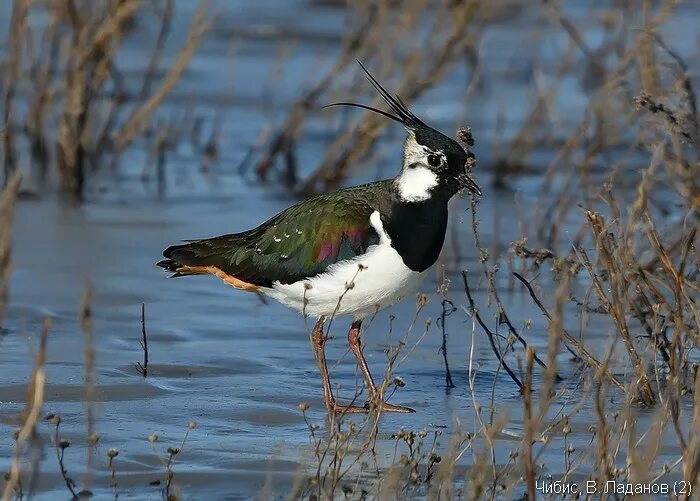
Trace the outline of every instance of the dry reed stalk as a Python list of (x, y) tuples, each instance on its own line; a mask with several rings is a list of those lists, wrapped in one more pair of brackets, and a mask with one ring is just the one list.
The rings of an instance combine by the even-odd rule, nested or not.
[(598, 420), (598, 425), (595, 431), (595, 437), (597, 440), (596, 457), (595, 464), (598, 484), (599, 488), (607, 481), (613, 478), (613, 462), (610, 458), (609, 449), (609, 435), (608, 424), (605, 409), (604, 381), (600, 380), (597, 385), (594, 400), (596, 416)]
[(683, 477), (685, 481), (689, 483), (691, 487), (686, 494), (685, 499), (690, 499), (690, 494), (698, 488), (698, 479), (700, 475), (700, 377), (696, 376), (693, 394), (693, 414), (692, 421), (689, 432), (690, 441), (686, 449), (683, 454)]
[[(638, 484), (652, 482), (651, 476), (655, 462), (663, 444), (666, 421), (664, 417), (665, 410), (659, 409), (649, 427), (637, 441), (634, 440), (635, 436), (631, 430), (628, 434), (629, 438), (627, 448), (627, 463), (629, 466), (629, 480), (633, 483)], [(646, 439), (647, 443), (645, 448), (641, 449), (642, 441)], [(636, 425), (633, 414), (630, 418), (633, 426)], [(630, 405), (625, 410), (631, 414), (632, 409)]]
[(118, 148), (122, 149), (129, 145), (136, 135), (140, 133), (155, 110), (174, 87), (186, 69), (205, 33), (209, 30), (211, 22), (206, 17), (208, 0), (200, 0), (184, 44), (171, 67), (159, 86), (141, 106), (135, 109), (125, 123), (115, 135), (115, 142)]
[(523, 388), (524, 420), (523, 426), (524, 434), (522, 443), (523, 455), (523, 466), (527, 488), (527, 496), (529, 501), (533, 501), (536, 499), (535, 482), (535, 466), (533, 461), (532, 446), (536, 430), (536, 422), (533, 418), (532, 385), (534, 358), (534, 350), (531, 346), (526, 349), (526, 375)]
[[(327, 92), (337, 75), (343, 71), (351, 63), (376, 42), (380, 32), (379, 26), (384, 26), (388, 8), (393, 4), (394, 0), (367, 4), (367, 12), (359, 12), (362, 19), (343, 40), (341, 51), (331, 68), (327, 71), (320, 81), (296, 101), (283, 124), (273, 136), (266, 151), (258, 161), (255, 169), (257, 178), (265, 182), (276, 158), (284, 153), (287, 163), (286, 172), (293, 171), (293, 153), (294, 143), (298, 140), (301, 128), (309, 111), (315, 107), (320, 97)], [(296, 172), (291, 173), (296, 177)], [(288, 174), (287, 178), (293, 177)]]
[[(16, 443), (11, 465), (11, 469), (5, 485), (2, 498), (3, 501), (9, 501), (13, 498), (15, 491), (20, 485), (22, 452), (26, 442), (34, 437), (36, 428), (44, 402), (45, 384), (46, 379), (44, 368), (46, 361), (46, 350), (51, 320), (47, 319), (43, 323), (38, 350), (35, 359), (35, 365), (28, 383), (27, 401), (22, 417), (22, 424), (16, 439)], [(19, 494), (20, 500), (23, 494)]]
[(122, 35), (124, 21), (132, 16), (136, 7), (136, 0), (128, 0), (111, 3), (106, 10), (92, 3), (78, 5), (75, 0), (66, 0), (60, 6), (55, 4), (54, 9), (66, 9), (56, 16), (66, 16), (71, 33), (70, 43), (64, 69), (64, 95), (62, 105), (61, 119), (58, 124), (56, 159), (63, 190), (77, 201), (82, 200), (89, 156), (89, 136), (92, 129), (90, 120), (95, 108), (95, 100), (103, 85), (112, 66), (115, 46)]
[[(83, 26), (82, 29), (87, 30), (89, 29), (93, 31), (92, 35), (89, 41), (85, 46), (76, 48), (76, 62), (78, 67), (88, 65), (90, 60), (97, 57), (101, 58), (106, 56), (101, 52), (111, 50), (109, 46), (123, 34), (125, 23), (129, 22), (136, 12), (139, 6), (139, 2), (135, 0), (119, 0), (111, 3), (109, 15), (103, 19), (99, 19), (95, 26)], [(100, 61), (100, 66), (107, 67), (110, 63), (109, 59), (104, 59)], [(104, 76), (103, 72), (97, 72), (98, 75)], [(88, 36), (80, 34), (79, 37)], [(77, 14), (71, 12), (71, 16)]]
[[(59, 62), (60, 40), (59, 26), (60, 22), (55, 12), (49, 14), (49, 23), (43, 35), (46, 43), (42, 44), (40, 52), (31, 70), (36, 77), (32, 79), (34, 85), (33, 96), (29, 96), (28, 113), (26, 124), (26, 132), (31, 146), (30, 151), (33, 170), (38, 173), (39, 180), (42, 184), (46, 179), (49, 167), (52, 161), (49, 150), (49, 140), (45, 129), (50, 109), (55, 105), (56, 91), (52, 86), (57, 66)], [(40, 64), (41, 60), (46, 60), (46, 64)]]
[(17, 196), (21, 182), (22, 176), (20, 171), (16, 170), (11, 174), (10, 178), (6, 180), (6, 185), (0, 194), (0, 327), (2, 327), (4, 315), (8, 300), (8, 295), (9, 281), (12, 270), (11, 258), (12, 248), (12, 226)]
[[(559, 280), (554, 297), (554, 313), (548, 327), (548, 333), (547, 356), (548, 364), (545, 368), (543, 381), (539, 393), (539, 410), (534, 422), (535, 429), (539, 430), (544, 425), (547, 414), (551, 406), (561, 395), (558, 395), (555, 390), (555, 383), (561, 379), (557, 373), (557, 357), (562, 341), (562, 337), (564, 317), (564, 306), (568, 299), (569, 283), (568, 275)], [(581, 358), (577, 356), (576, 359)]]
[(607, 270), (609, 279), (611, 283), (610, 292), (611, 298), (608, 297), (592, 267), (586, 266), (589, 271), (590, 277), (597, 291), (599, 298), (614, 319), (618, 332), (622, 337), (629, 356), (635, 370), (639, 385), (642, 391), (642, 401), (648, 405), (654, 405), (655, 397), (642, 363), (641, 359), (635, 348), (625, 317), (626, 309), (622, 299), (627, 284), (622, 270), (618, 269), (613, 253), (611, 240), (608, 232), (605, 227), (605, 222), (602, 216), (591, 211), (586, 211), (586, 216), (596, 238), (597, 249)]
[[(625, 386), (611, 373), (582, 345), (580, 341), (573, 336), (565, 329), (561, 326), (557, 326), (561, 335), (576, 351), (577, 355), (591, 367), (598, 370), (602, 370), (608, 379), (625, 392)], [(532, 288), (532, 286), (524, 277), (513, 271), (513, 275), (525, 286), (534, 302), (542, 312), (545, 317), (551, 322), (554, 320), (548, 311), (541, 302)]]
[[(61, 188), (72, 200), (82, 201), (87, 178), (105, 168), (115, 169), (123, 152), (146, 127), (157, 108), (181, 77), (209, 24), (205, 18), (206, 0), (200, 3), (183, 47), (163, 79), (154, 90), (155, 78), (172, 17), (172, 0), (164, 0), (160, 20), (161, 24), (136, 101), (133, 105), (127, 104), (125, 79), (116, 66), (117, 56), (136, 18), (140, 17), (147, 7), (142, 0), (106, 0), (99, 2), (83, 0), (58, 0), (54, 2), (33, 2), (29, 0), (14, 0), (9, 38), (2, 98), (3, 114), (9, 129), (1, 138), (4, 151), (5, 175), (22, 163), (21, 154), (25, 152), (16, 144), (20, 136), (25, 136), (29, 143), (27, 151), (42, 183), (50, 169), (56, 168)], [(43, 17), (48, 19), (47, 25), (28, 25), (28, 20)], [(14, 110), (28, 110), (24, 116), (13, 117)], [(47, 124), (54, 122), (57, 127), (47, 128)]]
[(79, 318), (84, 337), (84, 398), (86, 414), (86, 436), (87, 440), (86, 455), (86, 472), (83, 484), (86, 491), (91, 490), (93, 471), (93, 446), (97, 443), (98, 437), (95, 431), (96, 427), (96, 415), (95, 402), (96, 398), (95, 385), (95, 352), (93, 338), (94, 337), (92, 315), (92, 288), (90, 283), (86, 283), (84, 289), (79, 312)]
[(3, 89), (3, 124), (5, 130), (2, 136), (4, 149), (3, 161), (4, 177), (4, 184), (9, 183), (12, 173), (16, 167), (16, 143), (13, 112), (16, 89), (21, 67), (22, 45), (23, 35), (27, 28), (26, 21), (30, 0), (14, 0), (7, 43), (7, 51), (9, 56), (3, 69), (4, 74)]
[(13, 496), (15, 490), (18, 486), (20, 481), (21, 467), (21, 452), (25, 443), (34, 432), (35, 428), (40, 416), (41, 409), (43, 405), (45, 378), (44, 369), (40, 368), (35, 371), (33, 380), (34, 392), (34, 399), (26, 404), (29, 406), (27, 417), (16, 439), (16, 446), (10, 473), (6, 483), (3, 495), (3, 501), (9, 501)]
[(161, 16), (161, 22), (154, 49), (151, 54), (145, 76), (139, 96), (141, 102), (145, 101), (151, 93), (151, 88), (163, 50), (166, 41), (171, 29), (173, 12), (173, 0), (165, 0), (163, 7), (163, 12)]
[[(654, 95), (658, 93), (659, 87), (659, 77), (655, 53), (651, 37), (641, 37), (639, 42), (640, 68), (640, 77), (642, 88)], [(643, 18), (646, 31), (651, 32), (651, 24), (650, 26), (652, 5), (651, 0), (643, 0)]]

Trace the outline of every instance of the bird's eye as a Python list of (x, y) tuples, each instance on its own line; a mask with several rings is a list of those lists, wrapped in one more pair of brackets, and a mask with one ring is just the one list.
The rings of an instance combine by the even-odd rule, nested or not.
[(427, 161), (430, 166), (435, 167), (439, 167), (441, 164), (441, 159), (438, 155), (432, 154), (431, 154), (427, 156)]

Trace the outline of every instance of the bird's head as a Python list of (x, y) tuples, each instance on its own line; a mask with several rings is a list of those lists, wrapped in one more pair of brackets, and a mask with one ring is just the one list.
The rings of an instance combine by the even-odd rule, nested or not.
[(400, 198), (408, 202), (423, 202), (437, 195), (450, 197), (462, 190), (466, 189), (477, 195), (481, 195), (481, 190), (472, 178), (469, 169), (474, 157), (455, 140), (430, 127), (412, 113), (399, 96), (393, 96), (387, 92), (362, 64), (358, 61), (370, 82), (378, 92), (391, 110), (391, 113), (361, 104), (346, 102), (333, 103), (327, 106), (352, 106), (369, 110), (401, 123), (407, 129), (407, 137), (404, 144), (403, 161), (401, 170), (394, 180), (394, 185)]

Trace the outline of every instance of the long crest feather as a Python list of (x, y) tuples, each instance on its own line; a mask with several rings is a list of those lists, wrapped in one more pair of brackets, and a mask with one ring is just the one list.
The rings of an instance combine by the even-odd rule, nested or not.
[(366, 105), (350, 102), (335, 102), (322, 106), (322, 108), (325, 108), (337, 106), (343, 106), (354, 107), (363, 109), (371, 111), (375, 113), (379, 114), (403, 124), (404, 123), (402, 119), (382, 110)]
[(347, 106), (361, 108), (377, 113), (400, 123), (408, 128), (425, 127), (426, 125), (410, 111), (399, 95), (393, 96), (385, 89), (359, 60), (356, 60), (364, 72), (368, 80), (384, 100), (394, 114), (373, 107), (357, 103), (347, 102), (342, 102), (332, 103), (322, 107), (324, 108), (335, 106)]

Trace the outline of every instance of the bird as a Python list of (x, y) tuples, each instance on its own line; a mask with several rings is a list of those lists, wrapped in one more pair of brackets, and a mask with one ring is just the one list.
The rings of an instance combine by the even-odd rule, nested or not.
[[(415, 410), (386, 402), (370, 371), (363, 353), (361, 327), (364, 319), (418, 291), (431, 266), (437, 261), (443, 245), (448, 221), (448, 202), (455, 195), (468, 191), (478, 197), (483, 194), (471, 174), (473, 155), (453, 139), (431, 127), (411, 112), (400, 96), (390, 94), (361, 62), (357, 61), (371, 84), (388, 107), (389, 111), (354, 102), (337, 102), (325, 106), (351, 106), (377, 113), (403, 125), (406, 133), (400, 169), (395, 177), (319, 195), (297, 203), (250, 230), (203, 239), (185, 241), (167, 248), (157, 265), (176, 276), (213, 275), (232, 287), (270, 298), (316, 320), (310, 338), (322, 382), (323, 399), (329, 413), (365, 413), (374, 410), (409, 413)], [(366, 384), (368, 401), (363, 405), (337, 403), (332, 390), (325, 352), (327, 336), (324, 332), (325, 322), (336, 317), (352, 317), (352, 322), (346, 337)]]

